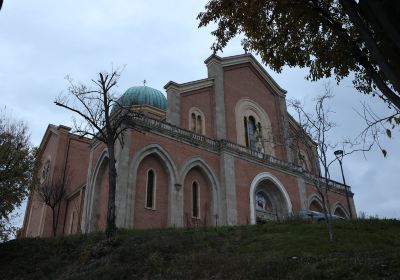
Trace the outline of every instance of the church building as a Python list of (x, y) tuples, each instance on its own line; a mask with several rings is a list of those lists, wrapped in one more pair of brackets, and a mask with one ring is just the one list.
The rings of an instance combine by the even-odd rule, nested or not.
[[(165, 85), (166, 96), (160, 91), (147, 86), (130, 87), (118, 100), (119, 105), (128, 106), (139, 113), (130, 120), (134, 127), (125, 131), (123, 144), (115, 142), (117, 176), (116, 205), (116, 223), (118, 228), (158, 228), (256, 224), (269, 220), (284, 220), (293, 212), (304, 210), (322, 211), (322, 202), (315, 185), (322, 181), (314, 143), (310, 140), (310, 145), (294, 145), (290, 137), (301, 129), (297, 122), (289, 115), (286, 108), (285, 92), (271, 77), (257, 60), (249, 54), (221, 58), (215, 54), (204, 60), (209, 74), (206, 78), (181, 84), (171, 81)], [(108, 156), (106, 146), (100, 142), (73, 134), (69, 127), (49, 125), (40, 145), (42, 164), (40, 171), (40, 181), (53, 180), (60, 177), (65, 183), (65, 194), (56, 212), (58, 235), (104, 231), (106, 226), (108, 191)], [(52, 232), (52, 210), (43, 203), (36, 192), (32, 191), (29, 197), (21, 236), (50, 236)], [(327, 195), (329, 199), (329, 212), (345, 218), (349, 217), (345, 193), (346, 187), (350, 194), (350, 205), (354, 214), (355, 208), (351, 188), (335, 181), (330, 181)]]

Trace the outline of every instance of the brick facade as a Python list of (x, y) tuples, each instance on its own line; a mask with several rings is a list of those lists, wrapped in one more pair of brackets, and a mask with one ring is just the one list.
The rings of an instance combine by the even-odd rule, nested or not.
[[(313, 184), (319, 177), (319, 170), (315, 155), (315, 147), (300, 146), (302, 153), (307, 155), (307, 164), (302, 166), (295, 151), (289, 147), (288, 134), (298, 129), (294, 120), (286, 112), (285, 91), (278, 86), (252, 55), (244, 55), (222, 58), (214, 55), (207, 59), (208, 78), (183, 84), (169, 82), (165, 87), (168, 97), (168, 107), (166, 112), (141, 104), (140, 111), (145, 113), (145, 117), (131, 120), (144, 132), (129, 129), (125, 134), (125, 145), (116, 144), (117, 173), (118, 171), (116, 201), (117, 227), (134, 228), (160, 228), (172, 226), (189, 226), (255, 223), (258, 219), (284, 219), (293, 211), (310, 209), (317, 210), (320, 203), (320, 198)], [(58, 234), (66, 234), (105, 230), (108, 190), (108, 165), (107, 152), (103, 144), (84, 139), (80, 139), (61, 126), (57, 127), (50, 125), (42, 142), (43, 161), (51, 157), (51, 176), (57, 176), (67, 168), (73, 175), (68, 183), (67, 196), (60, 209), (60, 224)], [(51, 232), (51, 212), (37, 200), (32, 191), (25, 216), (23, 235), (28, 236), (48, 236)], [(332, 213), (347, 216), (347, 207), (343, 184), (330, 181), (329, 200)], [(154, 189), (154, 204), (152, 208), (147, 207), (148, 190)], [(258, 193), (265, 195), (269, 208), (264, 210), (258, 199)], [(155, 174), (154, 186), (149, 187), (149, 169)], [(203, 131), (192, 131), (199, 123), (204, 127)], [(202, 119), (192, 116), (193, 109), (200, 114)], [(355, 214), (354, 202), (351, 197), (351, 206)]]

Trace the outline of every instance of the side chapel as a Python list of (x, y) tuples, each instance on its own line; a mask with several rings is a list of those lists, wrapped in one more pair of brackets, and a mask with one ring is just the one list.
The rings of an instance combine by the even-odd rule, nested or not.
[[(125, 130), (124, 145), (116, 142), (117, 178), (116, 203), (116, 225), (121, 228), (156, 228), (253, 224), (267, 220), (282, 220), (292, 212), (308, 209), (322, 211), (321, 199), (314, 185), (319, 178), (319, 164), (317, 160), (315, 145), (294, 145), (288, 136), (301, 129), (297, 123), (287, 112), (285, 97), (286, 91), (281, 88), (251, 54), (222, 57), (214, 55), (204, 60), (209, 74), (207, 78), (180, 84), (170, 81), (165, 86), (167, 97), (161, 92), (148, 86), (131, 87), (119, 98), (118, 103), (143, 113), (131, 121), (141, 130)], [(49, 124), (40, 146), (42, 157), (41, 181), (64, 177), (66, 186), (66, 195), (59, 207), (57, 235), (104, 231), (106, 224), (108, 189), (108, 157), (105, 145), (92, 139), (82, 138), (70, 132), (71, 128)], [(21, 236), (50, 236), (52, 231), (52, 213), (34, 191), (30, 193)], [(350, 190), (350, 201), (353, 213), (356, 213), (351, 188), (330, 180), (329, 197), (331, 213), (348, 219), (345, 186)]]

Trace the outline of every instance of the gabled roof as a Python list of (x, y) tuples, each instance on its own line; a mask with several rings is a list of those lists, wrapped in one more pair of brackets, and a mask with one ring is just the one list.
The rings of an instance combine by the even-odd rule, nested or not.
[(60, 133), (60, 131), (64, 131), (71, 137), (79, 138), (84, 141), (87, 141), (88, 143), (93, 140), (86, 137), (81, 137), (78, 135), (71, 133), (70, 132), (71, 128), (66, 126), (62, 125), (57, 126), (52, 124), (49, 124), (39, 146), (39, 150), (43, 152), (43, 148), (47, 145), (47, 143), (50, 138), (51, 134), (54, 134), (58, 136)]
[[(57, 130), (57, 126), (53, 125), (54, 124), (49, 124), (47, 127), (47, 128), (39, 146), (39, 150), (42, 151), (43, 151), (43, 149), (46, 145), (48, 141), (49, 140), (52, 133), (56, 135), (59, 135), (59, 133)], [(66, 129), (70, 130), (70, 127), (62, 126)]]
[(280, 87), (272, 77), (268, 73), (265, 69), (257, 60), (252, 54), (245, 54), (226, 57), (222, 58), (214, 54), (213, 54), (203, 62), (207, 65), (213, 62), (216, 62), (222, 64), (222, 67), (226, 67), (236, 65), (247, 63), (250, 63), (252, 66), (271, 87), (275, 92), (281, 96), (286, 96), (287, 91)]

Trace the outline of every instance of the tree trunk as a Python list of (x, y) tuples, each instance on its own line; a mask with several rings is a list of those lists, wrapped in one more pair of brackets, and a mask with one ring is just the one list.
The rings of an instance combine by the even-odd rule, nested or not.
[(327, 170), (325, 173), (325, 201), (324, 205), (325, 209), (325, 218), (327, 222), (328, 231), (329, 235), (329, 240), (332, 242), (334, 238), (334, 233), (331, 218), (330, 208), (330, 204), (328, 192), (329, 184), (328, 186)]
[(322, 187), (317, 187), (317, 191), (318, 191), (322, 199), (323, 213), (324, 211), (325, 220), (327, 227), (329, 239), (329, 241), (333, 241), (334, 237), (334, 234), (332, 225), (327, 213), (328, 213), (327, 201), (324, 193), (323, 192)]
[[(55, 221), (55, 235), (57, 234), (58, 222), (59, 222), (60, 210), (62, 201), (62, 197), (65, 195), (63, 195), (61, 198), (59, 203), (58, 204), (57, 213)], [(63, 229), (61, 234), (63, 234), (63, 230), (64, 231)]]
[(56, 232), (57, 226), (56, 221), (55, 208), (53, 207), (51, 208), (52, 212), (52, 234), (54, 238), (56, 236)]
[(116, 218), (115, 211), (115, 202), (116, 184), (116, 180), (117, 174), (115, 164), (114, 143), (108, 143), (109, 169), (108, 167), (109, 183), (108, 201), (107, 214), (107, 215), (106, 237), (111, 239), (114, 235), (116, 231), (115, 216)]

